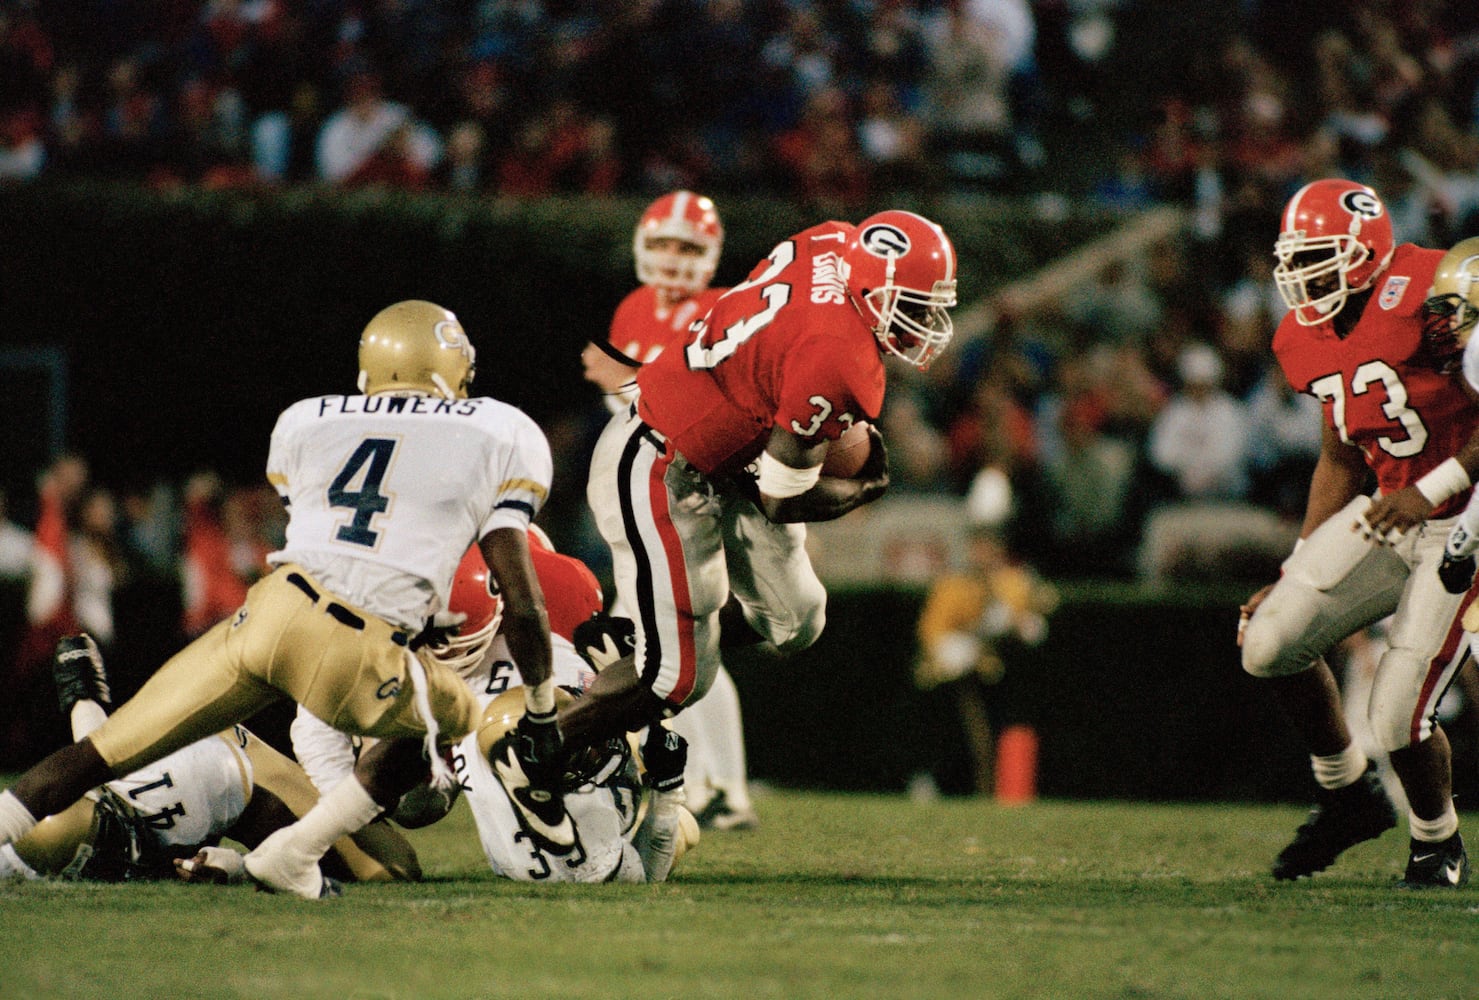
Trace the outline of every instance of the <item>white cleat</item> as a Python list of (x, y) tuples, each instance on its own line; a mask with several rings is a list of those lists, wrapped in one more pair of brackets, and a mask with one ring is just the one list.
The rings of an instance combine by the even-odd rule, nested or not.
[(273, 833), (244, 858), (247, 874), (260, 890), (276, 893), (288, 893), (304, 899), (315, 900), (342, 896), (342, 888), (337, 881), (323, 876), (316, 860), (290, 846), (292, 835), (288, 827)]

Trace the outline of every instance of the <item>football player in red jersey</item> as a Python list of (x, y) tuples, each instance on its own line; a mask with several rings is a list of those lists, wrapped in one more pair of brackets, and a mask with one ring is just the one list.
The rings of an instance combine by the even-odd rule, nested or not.
[[(643, 212), (633, 232), (633, 251), (639, 287), (624, 298), (613, 315), (608, 341), (588, 343), (582, 355), (586, 378), (604, 391), (606, 407), (613, 413), (623, 411), (636, 399), (636, 369), (656, 358), (669, 343), (681, 343), (694, 322), (701, 319), (727, 288), (710, 288), (718, 264), (725, 232), (712, 200), (684, 189), (657, 198)], [(740, 697), (732, 678), (721, 664), (707, 698), (673, 724), (689, 743), (688, 768), (685, 777), (689, 805), (707, 828), (750, 829), (759, 823), (749, 794)], [(626, 617), (628, 610), (617, 604), (611, 614)]]
[(614, 413), (626, 408), (634, 398), (636, 369), (656, 358), (667, 344), (684, 339), (692, 323), (702, 318), (726, 289), (711, 287), (722, 248), (724, 230), (712, 200), (684, 189), (660, 197), (645, 209), (635, 229), (633, 249), (639, 286), (622, 300), (613, 316), (607, 341), (591, 341), (582, 353), (585, 378), (605, 391), (607, 407)]
[[(1449, 742), (1435, 719), (1436, 705), (1468, 653), (1459, 615), (1474, 595), (1448, 593), (1437, 573), (1449, 527), (1467, 499), (1479, 464), (1479, 409), (1447, 358), (1438, 357), (1424, 338), (1424, 302), (1443, 252), (1394, 242), (1389, 213), (1372, 189), (1341, 179), (1312, 182), (1294, 195), (1285, 210), (1275, 248), (1277, 285), (1290, 310), (1275, 333), (1273, 348), (1292, 387), (1321, 399), (1325, 420), (1322, 451), (1312, 478), (1301, 536), (1277, 583), (1258, 592), (1244, 605), (1239, 637), (1244, 670), (1269, 682), (1309, 751), (1319, 790), (1316, 808), (1272, 865), (1275, 879), (1295, 879), (1327, 868), (1340, 852), (1395, 825), (1395, 812), (1344, 722), (1336, 680), (1323, 658), (1335, 642), (1390, 615), (1389, 647), (1380, 658), (1368, 712), (1373, 733), (1389, 757), (1409, 801), (1410, 852), (1404, 886), (1457, 886), (1468, 879), (1468, 865), (1452, 801)], [(1362, 493), (1370, 473), (1379, 486), (1375, 498)]]
[(821, 475), (828, 446), (859, 420), (876, 421), (884, 399), (886, 354), (923, 368), (948, 342), (953, 330), (948, 311), (956, 302), (956, 256), (941, 227), (914, 213), (886, 210), (859, 223), (825, 222), (783, 240), (741, 283), (724, 294), (681, 345), (673, 345), (638, 373), (639, 400), (609, 423), (592, 457), (588, 497), (598, 528), (611, 547), (618, 596), (635, 620), (634, 650), (620, 663), (602, 672), (591, 692), (561, 714), (561, 727), (577, 745), (672, 714), (705, 694), (718, 670), (721, 623), (727, 645), (747, 631), (785, 651), (805, 648), (822, 632), (826, 594), (805, 553), (805, 522), (835, 518), (882, 495), (888, 484), (886, 456), (875, 429), (870, 459), (851, 480)]

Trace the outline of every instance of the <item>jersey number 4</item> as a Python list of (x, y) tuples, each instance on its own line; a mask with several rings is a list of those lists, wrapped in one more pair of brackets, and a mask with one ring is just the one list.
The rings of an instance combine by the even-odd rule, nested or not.
[[(1395, 458), (1407, 458), (1419, 454), (1427, 443), (1429, 432), (1418, 413), (1408, 406), (1408, 393), (1397, 372), (1387, 363), (1378, 360), (1365, 363), (1356, 368), (1350, 383), (1350, 395), (1362, 396), (1380, 383), (1387, 398), (1381, 409), (1388, 419), (1400, 424), (1406, 436), (1399, 439), (1384, 435), (1377, 439), (1378, 446)], [(1346, 424), (1346, 396), (1344, 380), (1340, 373), (1333, 373), (1311, 381), (1310, 389), (1319, 399), (1331, 401), (1333, 422), (1342, 442), (1352, 444)]]
[[(388, 509), (392, 497), (380, 491), (398, 442), (394, 439), (370, 438), (361, 442), (329, 486), (327, 493), (329, 506), (353, 509), (352, 521), (337, 528), (335, 536), (340, 541), (372, 547), (376, 545), (380, 534), (370, 529), (372, 519)], [(351, 487), (358, 478), (358, 488)]]

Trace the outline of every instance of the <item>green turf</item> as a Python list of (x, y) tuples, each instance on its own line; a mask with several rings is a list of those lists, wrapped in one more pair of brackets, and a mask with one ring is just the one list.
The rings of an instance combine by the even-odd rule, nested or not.
[(310, 903), (232, 889), (174, 885), (15, 884), (0, 886), (0, 997), (415, 998), (949, 998), (1424, 998), (1479, 997), (1479, 886), (1455, 892), (1405, 892), (1393, 888), (1406, 854), (1403, 828), (1349, 851), (1330, 872), (1294, 885), (1272, 883), (1266, 866), (1302, 818), (1298, 808), (1049, 802), (1016, 809), (978, 801), (911, 802), (901, 797), (777, 793), (763, 798), (760, 831), (709, 835), (670, 883), (657, 886), (535, 886), (501, 882), (487, 873), (464, 806), (439, 825), (412, 834), (431, 880), (421, 885), (351, 886), (341, 901)]

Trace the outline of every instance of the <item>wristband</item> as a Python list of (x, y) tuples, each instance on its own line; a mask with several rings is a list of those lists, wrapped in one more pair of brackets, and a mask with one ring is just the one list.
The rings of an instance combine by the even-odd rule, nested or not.
[(554, 691), (555, 686), (552, 678), (547, 678), (543, 681), (534, 685), (525, 686), (525, 703), (528, 713), (535, 716), (545, 716), (552, 715), (556, 709)]
[(1471, 479), (1461, 463), (1455, 458), (1451, 457), (1420, 478), (1414, 485), (1430, 504), (1435, 507), (1470, 487)]
[(784, 499), (805, 493), (817, 483), (821, 474), (822, 465), (806, 469), (798, 469), (785, 465), (767, 451), (763, 451), (759, 459), (758, 489), (761, 494), (778, 499)]

